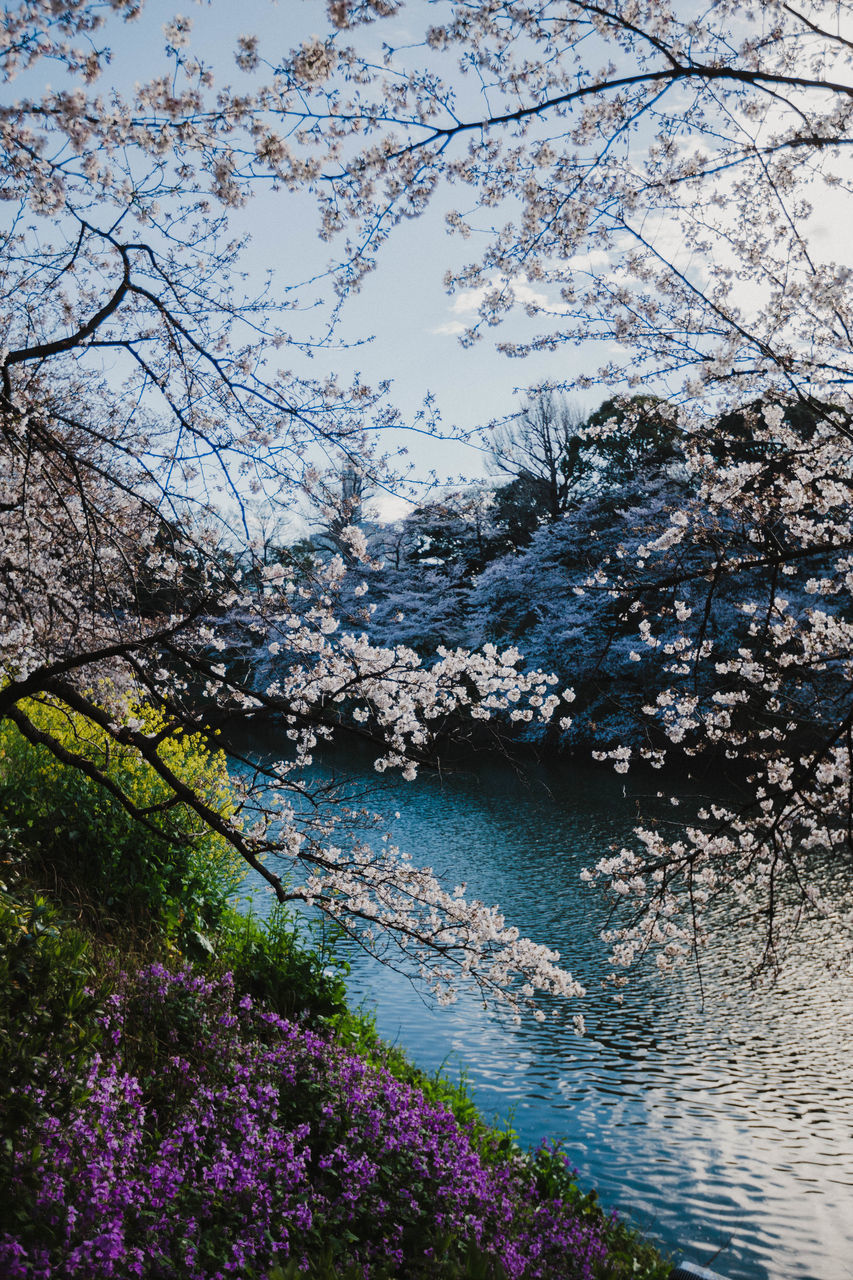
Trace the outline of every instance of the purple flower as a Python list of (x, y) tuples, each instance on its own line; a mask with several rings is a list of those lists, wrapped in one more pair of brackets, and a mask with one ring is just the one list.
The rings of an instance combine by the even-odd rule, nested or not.
[(21, 1147), (19, 1188), (24, 1192), (25, 1150), (41, 1143), (37, 1168), (26, 1175), (32, 1187), (32, 1231), (0, 1240), (0, 1270), (12, 1280), (145, 1278), (203, 1280), (253, 1273), (263, 1278), (274, 1265), (334, 1247), (341, 1269), (355, 1263), (369, 1277), (372, 1263), (395, 1263), (413, 1274), (427, 1274), (438, 1246), (464, 1257), (470, 1245), (498, 1262), (509, 1280), (590, 1279), (605, 1250), (600, 1228), (558, 1200), (540, 1201), (530, 1165), (487, 1162), (450, 1111), (428, 1101), (421, 1092), (315, 1033), (237, 999), (230, 974), (217, 981), (154, 964), (123, 985), (104, 1013), (108, 1048), (91, 1063), (86, 1100), (63, 1122), (49, 1116)]

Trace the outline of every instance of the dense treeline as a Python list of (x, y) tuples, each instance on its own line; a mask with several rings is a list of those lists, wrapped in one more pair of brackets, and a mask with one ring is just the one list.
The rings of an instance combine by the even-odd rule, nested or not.
[[(504, 718), (521, 736), (562, 749), (593, 749), (600, 759), (612, 752), (620, 768), (630, 749), (656, 764), (665, 738), (692, 753), (698, 748), (694, 699), (724, 701), (731, 685), (719, 681), (719, 664), (759, 649), (784, 588), (783, 605), (801, 614), (812, 608), (823, 562), (820, 549), (783, 570), (772, 568), (774, 550), (784, 539), (784, 518), (772, 491), (773, 449), (762, 437), (766, 411), (777, 412), (806, 445), (817, 420), (800, 407), (757, 401), (708, 424), (703, 440), (689, 439), (694, 458), (703, 449), (709, 465), (753, 469), (760, 516), (751, 521), (709, 509), (702, 495), (703, 474), (685, 461), (687, 441), (674, 407), (650, 395), (607, 400), (586, 417), (556, 392), (542, 391), (491, 437), (493, 481), (441, 493), (394, 523), (376, 524), (365, 518), (364, 493), (352, 504), (353, 477), (342, 477), (340, 507), (346, 518), (328, 521), (313, 539), (269, 553), (298, 564), (307, 581), (312, 563), (349, 550), (339, 531), (355, 521), (366, 542), (367, 559), (346, 582), (341, 601), (347, 627), (365, 631), (376, 645), (408, 646), (426, 660), (442, 647), (518, 649), (528, 667), (554, 673), (575, 692), (571, 715), (535, 722), (531, 708), (510, 710)], [(798, 692), (802, 738), (811, 737), (821, 723), (815, 692), (826, 694), (833, 675), (831, 664)], [(689, 528), (689, 535), (670, 547), (672, 526)], [(756, 697), (740, 714), (765, 716)], [(275, 659), (264, 655), (262, 676), (275, 672)]]

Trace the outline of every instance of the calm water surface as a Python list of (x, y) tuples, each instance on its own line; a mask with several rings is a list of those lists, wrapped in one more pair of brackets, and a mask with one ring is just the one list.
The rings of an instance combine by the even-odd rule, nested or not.
[[(350, 999), (375, 1009), (380, 1035), (402, 1044), (423, 1068), (465, 1073), (486, 1116), (510, 1121), (526, 1145), (547, 1137), (563, 1141), (584, 1182), (676, 1252), (736, 1280), (845, 1280), (853, 1277), (853, 981), (827, 973), (819, 946), (803, 946), (787, 977), (768, 991), (752, 992), (743, 982), (737, 929), (709, 958), (700, 981), (692, 971), (666, 983), (649, 974), (627, 987), (621, 1008), (599, 979), (606, 973), (601, 903), (578, 879), (580, 869), (627, 836), (650, 784), (565, 766), (527, 769), (523, 778), (507, 763), (483, 756), (481, 767), (393, 786), (384, 800), (395, 842), (436, 871), (449, 887), (466, 880), (469, 894), (500, 905), (525, 934), (559, 949), (568, 968), (587, 985), (585, 1038), (573, 1034), (570, 1013), (514, 1027), (466, 997), (449, 1009), (431, 1010), (408, 982), (355, 950), (351, 955)], [(853, 908), (846, 877), (834, 889), (840, 910)], [(368, 763), (345, 762), (373, 782)], [(258, 909), (270, 899), (259, 892)]]

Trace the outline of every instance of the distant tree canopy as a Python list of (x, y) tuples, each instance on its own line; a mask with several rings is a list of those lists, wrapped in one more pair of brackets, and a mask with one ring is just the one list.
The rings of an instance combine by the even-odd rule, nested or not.
[(409, 531), (408, 559), (415, 564), (434, 566), (457, 566), (469, 573), (478, 573), (498, 551), (493, 521), (491, 494), (481, 486), (473, 486), (470, 492), (452, 492), (415, 510), (406, 523)]
[[(536, 457), (525, 451), (532, 423), (551, 428), (547, 412), (527, 415), (517, 438), (501, 432), (504, 474), (510, 474), (510, 456), (517, 470), (511, 481), (491, 491), (457, 492), (417, 509), (392, 529), (375, 529), (372, 543), (385, 568), (370, 575), (367, 600), (376, 607), (367, 630), (381, 644), (399, 637), (422, 654), (441, 642), (477, 648), (486, 643), (517, 645), (529, 662), (554, 671), (577, 691), (571, 727), (562, 734), (563, 745), (624, 745), (653, 758), (665, 741), (668, 709), (691, 706), (699, 693), (713, 700), (732, 696), (740, 708), (742, 694), (719, 689), (718, 672), (695, 661), (709, 644), (720, 664), (760, 653), (769, 621), (757, 628), (753, 621), (760, 611), (739, 608), (745, 587), (764, 603), (765, 620), (783, 583), (789, 608), (805, 614), (818, 576), (830, 570), (826, 552), (809, 558), (810, 582), (782, 575), (777, 560), (786, 550), (791, 518), (778, 485), (779, 462), (808, 447), (820, 415), (795, 403), (757, 401), (725, 415), (691, 438), (712, 480), (724, 455), (732, 466), (747, 467), (742, 490), (750, 498), (740, 511), (723, 515), (706, 501), (698, 475), (688, 467), (676, 409), (656, 397), (638, 396), (627, 399), (608, 398), (568, 433), (578, 480), (564, 490), (565, 511), (554, 520), (545, 477), (534, 473)], [(712, 713), (764, 733), (774, 732), (774, 716), (759, 708), (754, 689), (741, 710)], [(665, 732), (644, 717), (664, 679), (683, 682), (690, 692), (661, 705)], [(828, 692), (827, 677), (818, 669), (810, 674), (808, 698), (796, 702), (803, 742), (813, 733), (806, 706), (817, 689)], [(693, 751), (692, 735), (701, 722), (686, 715), (673, 731), (684, 748)], [(785, 445), (775, 433), (777, 421), (792, 425)], [(555, 730), (537, 726), (531, 734), (555, 742)], [(638, 599), (642, 599), (647, 630), (638, 630)], [(655, 639), (648, 618), (654, 617), (665, 638)], [(713, 751), (724, 752), (726, 739), (712, 739)], [(694, 617), (692, 640), (682, 627)]]
[(495, 546), (525, 546), (538, 526), (561, 519), (566, 513), (591, 496), (619, 488), (640, 468), (661, 467), (677, 459), (680, 449), (676, 410), (656, 396), (610, 397), (586, 417), (563, 396), (548, 389), (539, 391), (518, 415), (495, 430), (490, 461), (495, 473), (512, 476), (508, 482), (495, 488), (493, 520), (503, 537), (496, 539)]
[(583, 422), (582, 414), (565, 396), (549, 390), (542, 390), (527, 402), (519, 414), (494, 431), (491, 444), (491, 462), (495, 472), (511, 475), (510, 483), (519, 486), (528, 502), (532, 496), (545, 519), (557, 520), (566, 510), (581, 469), (582, 442), (579, 432)]
[(583, 438), (589, 466), (597, 475), (599, 488), (618, 486), (642, 468), (663, 466), (683, 455), (676, 408), (657, 396), (640, 394), (629, 397), (609, 397), (584, 422)]

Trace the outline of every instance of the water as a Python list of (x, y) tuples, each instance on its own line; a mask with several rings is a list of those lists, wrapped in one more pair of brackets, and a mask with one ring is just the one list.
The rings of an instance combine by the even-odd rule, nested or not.
[[(679, 813), (646, 796), (649, 783), (561, 765), (518, 773), (506, 763), (483, 756), (482, 767), (386, 788), (385, 809), (401, 816), (391, 824), (395, 841), (453, 885), (466, 880), (469, 895), (500, 903), (508, 918), (532, 938), (560, 949), (564, 964), (589, 987), (583, 1007), (589, 1035), (575, 1036), (569, 1009), (541, 1024), (529, 1019), (516, 1028), (467, 997), (449, 1009), (431, 1010), (408, 981), (355, 950), (349, 953), (351, 1001), (375, 1008), (380, 1035), (402, 1044), (421, 1067), (466, 1073), (483, 1113), (502, 1122), (509, 1119), (526, 1146), (547, 1137), (563, 1142), (585, 1185), (596, 1186), (605, 1205), (617, 1207), (674, 1252), (737, 1280), (842, 1280), (853, 1275), (853, 983), (827, 972), (819, 945), (803, 945), (786, 977), (769, 990), (753, 991), (744, 983), (738, 929), (708, 959), (700, 981), (692, 970), (667, 983), (648, 973), (627, 989), (620, 1007), (600, 980), (606, 971), (601, 902), (577, 880), (580, 869), (629, 834), (639, 802), (674, 820)], [(840, 906), (850, 910), (853, 898), (843, 875), (833, 889)], [(370, 765), (355, 758), (345, 763), (367, 778)]]

